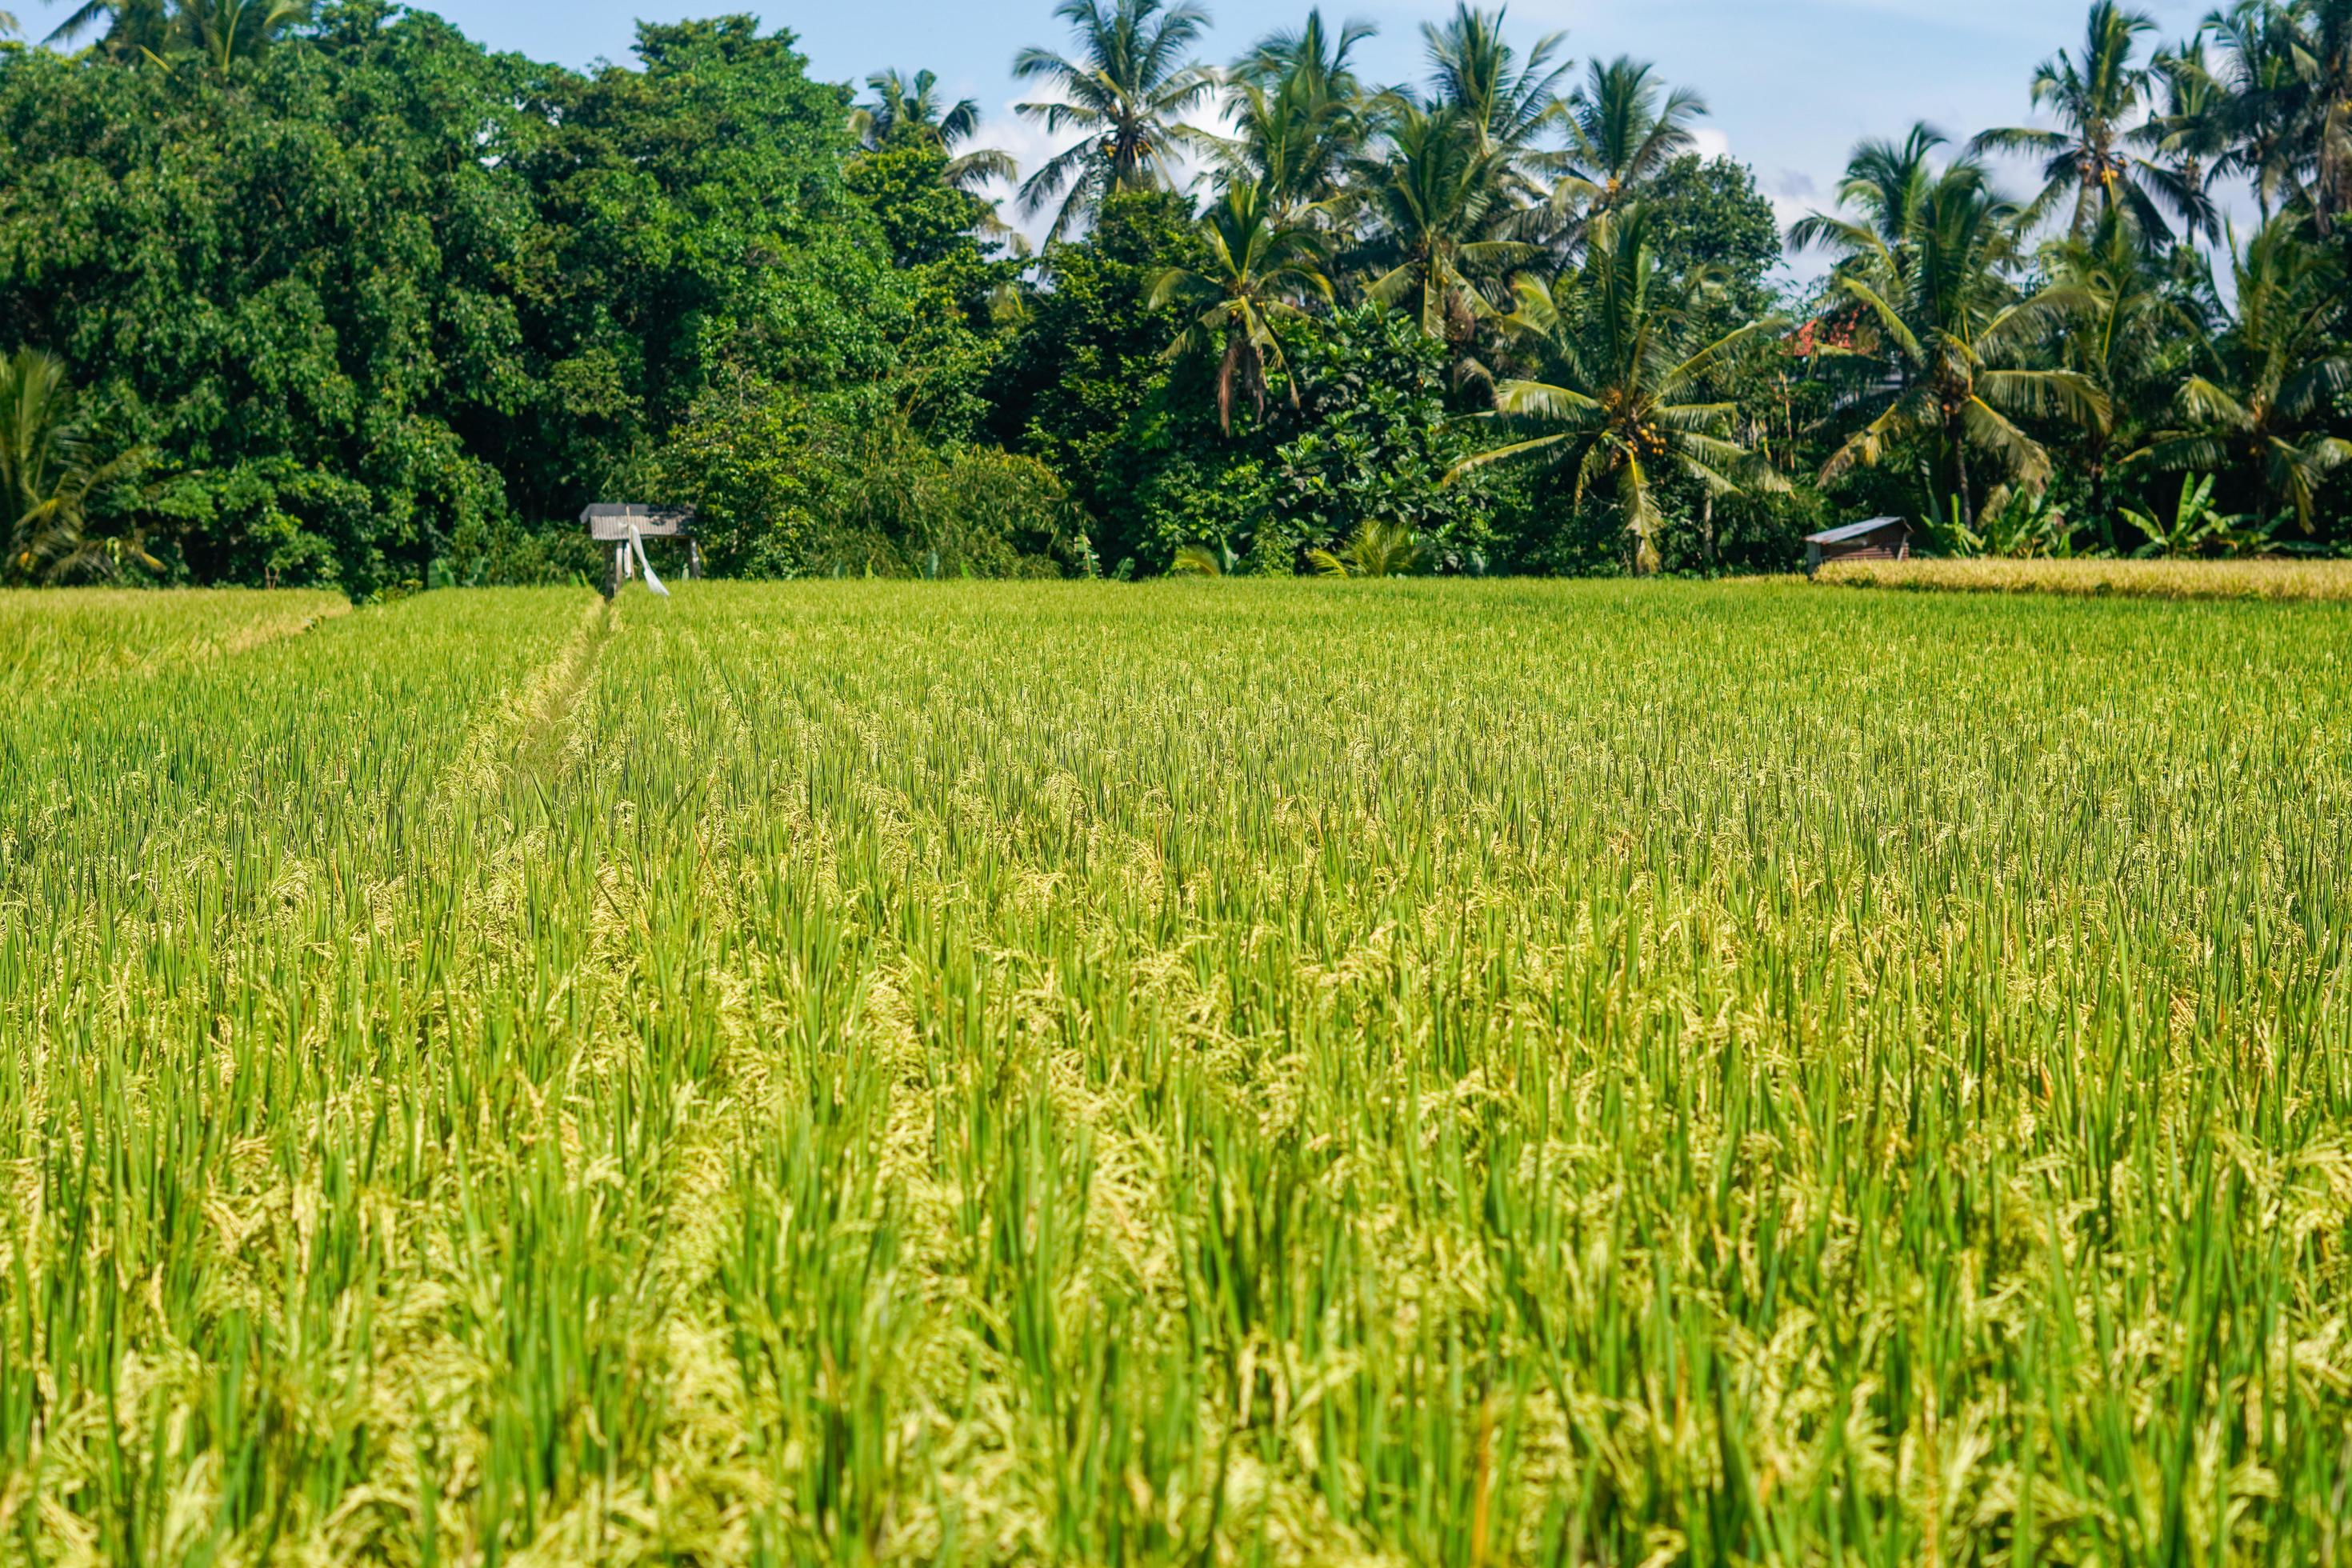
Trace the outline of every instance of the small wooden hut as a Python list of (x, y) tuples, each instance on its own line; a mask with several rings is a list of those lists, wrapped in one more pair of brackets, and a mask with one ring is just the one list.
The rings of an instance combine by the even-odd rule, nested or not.
[(593, 542), (614, 547), (604, 590), (608, 598), (616, 594), (622, 582), (635, 572), (630, 555), (632, 540), (671, 538), (685, 541), (688, 552), (685, 575), (691, 580), (702, 576), (702, 563), (694, 529), (696, 512), (691, 509), (660, 509), (635, 503), (597, 503), (587, 508), (580, 518)]
[(1912, 531), (1906, 521), (1894, 517), (1882, 517), (1837, 527), (1808, 536), (1807, 571), (1817, 572), (1825, 563), (1841, 560), (1868, 560), (1898, 561), (1909, 559)]

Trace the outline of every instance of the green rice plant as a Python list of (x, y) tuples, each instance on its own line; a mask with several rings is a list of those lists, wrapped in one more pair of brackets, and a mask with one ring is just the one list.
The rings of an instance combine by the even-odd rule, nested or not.
[(340, 595), (312, 591), (211, 590), (171, 593), (146, 590), (86, 589), (70, 591), (0, 590), (0, 708), (49, 689), (222, 657), (305, 629), (350, 607)]
[(1234, 581), (1202, 584), (678, 584), (673, 595), (438, 592), (114, 683), (79, 709), (68, 680), (13, 712), (0, 773), (0, 1562), (615, 1563), (2245, 1563), (2345, 1560), (2352, 1462), (2352, 1035), (2343, 866), (2352, 833), (2352, 634), (2335, 605), (1822, 593), (1804, 584)]

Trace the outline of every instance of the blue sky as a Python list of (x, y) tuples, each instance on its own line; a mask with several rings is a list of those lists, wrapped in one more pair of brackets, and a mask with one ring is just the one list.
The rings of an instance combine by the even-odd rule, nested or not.
[[(1961, 138), (1991, 124), (2029, 122), (2028, 84), (2038, 62), (2078, 41), (2087, 4), (2059, 0), (1519, 0), (1508, 9), (1514, 31), (1528, 37), (1562, 28), (1577, 61), (1627, 53), (1656, 61), (1669, 79), (1701, 89), (1712, 105), (1706, 144), (1748, 162), (1786, 217), (1827, 201), (1853, 142), (1866, 135), (1895, 135), (1921, 117)], [(836, 0), (831, 4), (753, 5), (768, 24), (793, 29), (818, 75), (855, 82), (882, 66), (933, 68), (954, 94), (978, 99), (992, 120), (987, 140), (1031, 163), (1050, 150), (1039, 133), (1009, 114), (1017, 94), (1006, 68), (1017, 46), (1066, 42), (1047, 0)], [(436, 8), (491, 46), (575, 66), (627, 57), (636, 16), (670, 18), (745, 7), (742, 0), (681, 5), (673, 0), (446, 0)], [(1451, 0), (1337, 0), (1327, 14), (1362, 17), (1381, 29), (1362, 58), (1374, 79), (1393, 81), (1420, 74), (1419, 24), (1450, 10)], [(1217, 18), (1209, 57), (1221, 61), (1271, 27), (1293, 25), (1307, 10), (1303, 0), (1208, 0)], [(2170, 37), (2188, 34), (2212, 0), (2139, 0)]]

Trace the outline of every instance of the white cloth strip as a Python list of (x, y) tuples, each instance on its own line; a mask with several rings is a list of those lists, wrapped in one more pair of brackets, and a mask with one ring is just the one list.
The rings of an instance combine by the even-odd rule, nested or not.
[(633, 523), (629, 529), (631, 545), (635, 552), (636, 563), (642, 571), (648, 588), (656, 595), (667, 597), (668, 591), (653, 571), (644, 551), (641, 534), (636, 525)]

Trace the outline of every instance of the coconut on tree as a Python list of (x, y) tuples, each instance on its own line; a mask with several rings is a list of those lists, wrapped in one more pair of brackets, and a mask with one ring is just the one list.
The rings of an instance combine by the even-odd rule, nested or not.
[(1971, 152), (1998, 151), (2028, 153), (2041, 158), (2043, 189), (2028, 212), (2032, 219), (2063, 207), (2069, 210), (2069, 231), (2080, 238), (2110, 215), (2120, 215), (2154, 241), (2170, 238), (2167, 209), (2196, 230), (2211, 222), (2210, 196), (2178, 170), (2143, 156), (2134, 149), (2150, 140), (2151, 128), (2144, 123), (2156, 74), (2137, 58), (2141, 39), (2155, 29), (2153, 19), (2107, 0), (2095, 0), (2089, 12), (2084, 45), (2079, 54), (2063, 51), (2041, 68), (2032, 86), (2032, 102), (2058, 121), (2058, 128), (2011, 127), (1984, 132), (1971, 144)]

